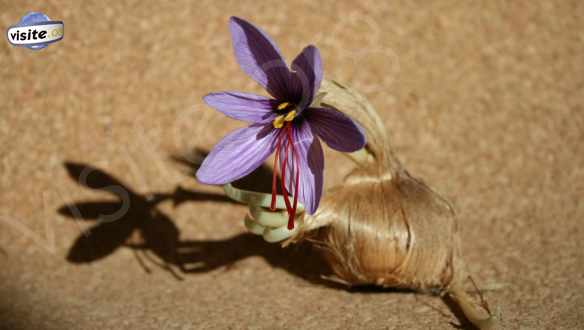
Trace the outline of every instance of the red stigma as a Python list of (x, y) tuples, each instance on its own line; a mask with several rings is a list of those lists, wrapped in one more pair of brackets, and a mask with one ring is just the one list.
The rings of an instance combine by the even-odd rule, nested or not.
[[(298, 201), (299, 176), (298, 155), (295, 146), (294, 147), (293, 131), (291, 122), (287, 122), (284, 128), (280, 131), (277, 139), (275, 151), (274, 166), (272, 185), (272, 197), (270, 209), (275, 212), (276, 197), (277, 193), (277, 177), (278, 161), (280, 161), (280, 169), (281, 177), (280, 184), (287, 212), (289, 216), (287, 228), (291, 231), (294, 227), (294, 221), (296, 213)], [(285, 188), (286, 176), (286, 169), (289, 157), (291, 157), (293, 166), (291, 175), (295, 180), (295, 185), (293, 193), (293, 204), (290, 200), (290, 192)], [(279, 155), (282, 149), (284, 147), (284, 155), (283, 159), (280, 159)]]

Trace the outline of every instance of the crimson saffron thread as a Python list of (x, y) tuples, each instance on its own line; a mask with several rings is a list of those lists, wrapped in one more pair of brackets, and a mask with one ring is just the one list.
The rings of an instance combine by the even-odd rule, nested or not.
[[(294, 227), (294, 221), (296, 214), (298, 202), (298, 194), (300, 171), (298, 164), (298, 154), (294, 142), (292, 131), (292, 122), (287, 122), (284, 128), (285, 132), (280, 130), (276, 143), (272, 181), (272, 196), (270, 208), (273, 212), (276, 208), (277, 186), (277, 178), (278, 162), (279, 164), (281, 176), (280, 183), (284, 201), (289, 217), (287, 228), (291, 231)], [(288, 191), (285, 186), (286, 178), (286, 169), (289, 157), (292, 158), (292, 168), (290, 180), (294, 180), (294, 191)], [(280, 159), (279, 155), (282, 149), (284, 147), (284, 155), (283, 159)], [(290, 194), (293, 194), (293, 203), (290, 202)]]

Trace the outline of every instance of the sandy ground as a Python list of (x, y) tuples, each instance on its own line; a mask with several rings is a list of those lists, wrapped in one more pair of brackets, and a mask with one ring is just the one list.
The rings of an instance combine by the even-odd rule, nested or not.
[[(465, 259), (479, 284), (495, 289), (484, 295), (502, 316), (504, 329), (575, 329), (584, 327), (584, 236), (581, 222), (584, 215), (584, 61), (584, 1), (297, 1), (265, 2), (219, 1), (174, 1), (164, 5), (156, 1), (95, 2), (85, 1), (1, 1), (0, 16), (2, 31), (31, 9), (65, 21), (65, 39), (38, 53), (0, 43), (0, 270), (0, 329), (187, 329), (191, 328), (312, 329), (454, 329), (462, 322), (441, 299), (404, 292), (349, 291), (317, 282), (323, 263), (309, 247), (279, 248), (246, 233), (242, 223), (245, 207), (226, 202), (220, 188), (199, 185), (173, 156), (184, 155), (194, 148), (209, 149), (221, 136), (242, 124), (225, 118), (201, 103), (204, 93), (228, 89), (262, 92), (238, 67), (232, 55), (227, 20), (232, 14), (250, 19), (270, 33), (289, 59), (311, 42), (320, 48), (327, 77), (349, 84), (367, 95), (385, 119), (396, 150), (408, 169), (453, 201), (459, 215)], [(123, 186), (131, 203), (122, 222), (97, 226), (95, 217), (120, 210), (124, 204), (103, 186)], [(351, 166), (341, 155), (327, 150), (326, 186), (336, 185)], [(180, 270), (168, 256), (169, 249), (178, 251), (187, 268)], [(92, 172), (85, 184), (78, 176)], [(166, 270), (161, 257), (172, 265)]]

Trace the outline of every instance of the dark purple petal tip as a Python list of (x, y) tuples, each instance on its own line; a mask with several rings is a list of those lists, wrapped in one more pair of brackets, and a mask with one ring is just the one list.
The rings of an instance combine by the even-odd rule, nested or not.
[(313, 131), (332, 149), (343, 152), (354, 152), (364, 147), (366, 143), (366, 139), (363, 128), (344, 113), (330, 108), (322, 107), (320, 108), (311, 108), (305, 112), (307, 119), (310, 123)]
[(290, 77), (290, 72), (278, 48), (268, 35), (259, 28), (248, 22), (238, 17), (231, 17), (229, 24), (232, 38), (232, 42), (235, 56), (242, 70), (263, 87), (276, 99), (284, 99), (287, 95), (288, 88)]
[(292, 78), (294, 91), (300, 98), (299, 104), (301, 109), (305, 109), (312, 101), (314, 96), (319, 90), (323, 75), (321, 59), (319, 51), (315, 46), (309, 45), (303, 49), (301, 53), (296, 57), (292, 63), (293, 79)]

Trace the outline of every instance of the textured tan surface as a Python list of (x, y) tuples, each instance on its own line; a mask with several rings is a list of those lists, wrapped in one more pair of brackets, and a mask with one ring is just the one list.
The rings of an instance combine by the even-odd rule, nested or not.
[[(0, 23), (3, 31), (27, 11), (36, 9), (65, 22), (65, 39), (38, 53), (0, 43), (0, 263), (0, 327), (10, 329), (95, 329), (118, 328), (165, 329), (210, 328), (403, 329), (451, 329), (460, 322), (440, 299), (406, 293), (351, 292), (314, 283), (319, 261), (302, 249), (282, 250), (243, 233), (244, 207), (205, 199), (193, 191), (221, 193), (220, 189), (196, 184), (170, 156), (197, 147), (206, 149), (240, 123), (226, 119), (199, 103), (206, 92), (227, 89), (261, 91), (238, 68), (231, 52), (227, 23), (229, 15), (243, 16), (266, 29), (290, 59), (308, 42), (320, 47), (327, 75), (365, 92), (387, 121), (396, 151), (409, 169), (452, 200), (458, 210), (465, 258), (479, 283), (499, 289), (484, 294), (501, 311), (505, 329), (574, 329), (584, 327), (584, 236), (582, 227), (584, 186), (584, 61), (584, 2), (566, 1), (369, 1), (291, 1), (287, 2), (177, 1), (163, 6), (154, 0), (105, 5), (100, 2), (17, 1), (0, 3)], [(102, 202), (96, 211), (108, 211), (106, 201), (116, 201), (108, 192), (87, 190), (69, 177), (63, 165), (68, 160), (101, 168), (135, 191), (133, 218), (138, 227), (151, 228), (151, 223), (163, 223), (170, 236), (178, 229), (185, 259), (192, 269), (206, 262), (210, 269), (182, 275), (182, 282), (148, 260), (143, 261), (152, 273), (146, 273), (129, 247), (121, 247), (95, 262), (80, 264), (65, 260), (77, 238), (93, 221), (74, 221), (56, 212), (65, 205), (85, 201)], [(191, 192), (181, 194), (191, 201), (175, 205), (167, 199), (155, 206), (156, 214), (145, 209), (153, 205), (140, 199), (147, 193), (173, 193), (179, 184)], [(340, 155), (327, 151), (326, 185), (336, 184), (351, 166)], [(156, 245), (165, 244), (165, 234), (148, 236)]]

